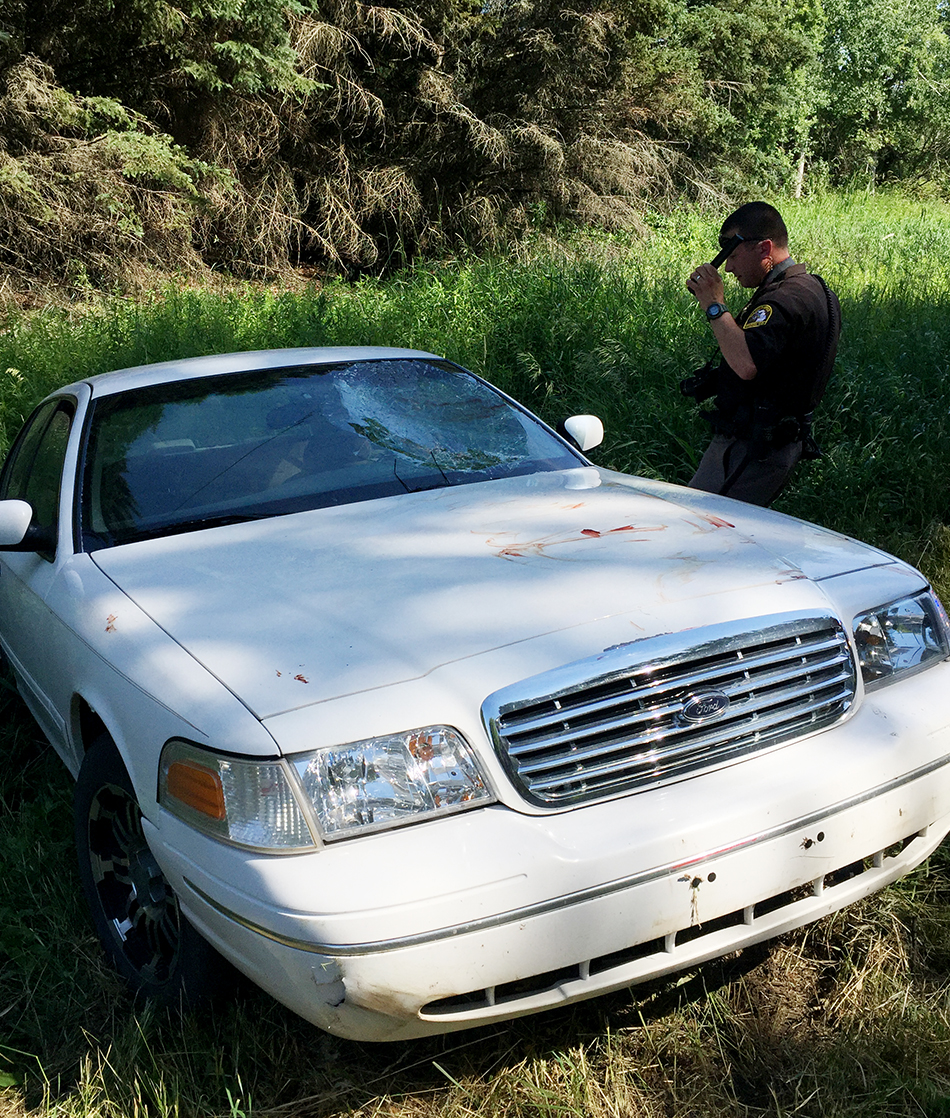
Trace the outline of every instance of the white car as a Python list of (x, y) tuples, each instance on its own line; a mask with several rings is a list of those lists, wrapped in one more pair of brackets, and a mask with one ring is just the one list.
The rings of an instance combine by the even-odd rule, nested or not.
[(76, 779), (76, 830), (83, 883), (102, 944), (134, 990), (167, 998), (196, 997), (233, 977), (222, 956), (301, 1017), (343, 1037), (386, 1041), (477, 1026), (576, 1001), (692, 966), (816, 919), (897, 879), (930, 854), (950, 829), (950, 673), (947, 617), (921, 574), (889, 555), (819, 527), (712, 495), (595, 468), (583, 455), (603, 434), (595, 417), (572, 417), (563, 438), (479, 378), (433, 355), (397, 349), (294, 349), (198, 358), (114, 372), (61, 388), (36, 409), (8, 456), (0, 481), (0, 639), (26, 703)]

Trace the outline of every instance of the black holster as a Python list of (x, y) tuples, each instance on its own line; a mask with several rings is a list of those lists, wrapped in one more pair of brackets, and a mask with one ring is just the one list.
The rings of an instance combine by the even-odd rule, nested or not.
[(753, 444), (753, 453), (760, 459), (765, 457), (770, 452), (794, 442), (801, 442), (803, 449), (802, 458), (816, 458), (821, 456), (821, 451), (812, 435), (812, 412), (802, 416), (780, 415), (776, 417), (775, 410), (768, 405), (757, 407), (750, 437)]

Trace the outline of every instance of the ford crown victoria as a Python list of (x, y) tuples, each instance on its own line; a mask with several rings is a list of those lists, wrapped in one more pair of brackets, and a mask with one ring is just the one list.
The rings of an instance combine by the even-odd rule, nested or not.
[(923, 576), (891, 555), (813, 525), (699, 492), (597, 468), (584, 455), (603, 435), (596, 417), (572, 416), (560, 436), (478, 377), (424, 352), (368, 348), (282, 350), (191, 359), (98, 375), (57, 390), (29, 418), (0, 475), (0, 642), (26, 704), (76, 779), (76, 835), (83, 886), (104, 948), (134, 990), (165, 998), (196, 997), (226, 979), (221, 956), (306, 1020), (341, 1036), (382, 1041), (461, 1029), (558, 1006), (680, 970), (810, 922), (892, 882), (927, 857), (950, 830), (950, 675), (947, 618)]

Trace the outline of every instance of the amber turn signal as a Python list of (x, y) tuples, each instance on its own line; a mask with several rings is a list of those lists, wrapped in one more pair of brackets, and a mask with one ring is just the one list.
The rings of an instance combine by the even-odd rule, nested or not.
[(224, 792), (219, 775), (210, 769), (186, 761), (175, 761), (168, 767), (166, 787), (168, 794), (194, 810), (219, 821), (224, 820), (226, 816)]

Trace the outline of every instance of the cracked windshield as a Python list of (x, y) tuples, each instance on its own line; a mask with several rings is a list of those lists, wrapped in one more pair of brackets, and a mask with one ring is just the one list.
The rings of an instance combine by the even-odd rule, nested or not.
[(103, 398), (96, 404), (84, 471), (83, 494), (83, 539), (86, 550), (215, 525), (516, 475), (577, 467), (580, 460), (534, 420), (476, 378), (447, 364), (403, 358), (257, 371), (156, 385)]

